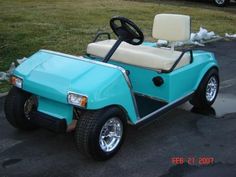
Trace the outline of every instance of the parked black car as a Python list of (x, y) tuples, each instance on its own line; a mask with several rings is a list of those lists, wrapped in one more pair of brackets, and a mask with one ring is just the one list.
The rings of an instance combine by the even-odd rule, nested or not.
[(213, 2), (214, 2), (216, 6), (223, 7), (227, 5), (228, 3), (229, 5), (230, 0), (213, 0)]

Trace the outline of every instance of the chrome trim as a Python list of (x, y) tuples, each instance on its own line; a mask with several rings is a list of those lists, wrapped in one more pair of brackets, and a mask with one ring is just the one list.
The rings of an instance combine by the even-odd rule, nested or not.
[(121, 71), (127, 83), (130, 88), (132, 87), (130, 80), (129, 80), (127, 75), (126, 74), (125, 69), (122, 68), (122, 67), (110, 64), (111, 63), (106, 63), (102, 62), (89, 59), (82, 56), (75, 56), (68, 54), (66, 54), (59, 52), (43, 49), (41, 49), (38, 51), (45, 52), (58, 55), (61, 56), (68, 57), (74, 59), (79, 59), (79, 60), (95, 64), (100, 64), (98, 65), (106, 66), (108, 67), (117, 69)]
[(131, 87), (132, 89), (132, 85), (129, 78), (126, 73), (126, 70), (119, 66), (116, 67), (122, 72), (122, 73), (125, 78), (126, 81), (130, 89)]
[(158, 109), (155, 111), (147, 115), (140, 119), (132, 125), (136, 125), (146, 120), (152, 116), (158, 113), (159, 112), (160, 112), (171, 106), (192, 95), (194, 92), (192, 92), (186, 96), (184, 96), (171, 103), (166, 105), (159, 109)]

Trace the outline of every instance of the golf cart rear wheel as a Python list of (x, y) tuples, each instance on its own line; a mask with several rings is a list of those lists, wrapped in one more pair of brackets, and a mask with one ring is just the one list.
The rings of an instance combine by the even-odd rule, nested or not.
[(90, 111), (86, 112), (79, 118), (77, 126), (75, 133), (75, 140), (79, 151), (83, 154), (96, 160), (106, 160), (110, 158), (117, 153), (121, 146), (124, 140), (126, 128), (126, 120), (123, 111), (117, 107), (110, 107), (95, 111)]
[(37, 128), (37, 126), (30, 122), (29, 119), (30, 119), (29, 114), (31, 110), (35, 108), (36, 104), (35, 99), (31, 94), (20, 89), (15, 87), (12, 87), (5, 101), (5, 112), (6, 118), (11, 125), (18, 129), (25, 130), (33, 130)]
[(229, 2), (229, 0), (213, 0), (213, 2), (214, 2), (216, 6), (221, 7), (222, 7), (226, 6)]
[(213, 68), (206, 73), (201, 82), (198, 88), (195, 92), (193, 97), (191, 101), (190, 99), (190, 103), (194, 106), (198, 108), (209, 108), (214, 102), (217, 96), (219, 88), (219, 77), (217, 69)]

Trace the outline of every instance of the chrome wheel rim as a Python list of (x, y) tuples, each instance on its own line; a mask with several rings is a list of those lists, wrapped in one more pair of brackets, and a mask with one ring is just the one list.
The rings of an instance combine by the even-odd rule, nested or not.
[(209, 80), (207, 84), (206, 91), (206, 98), (208, 102), (209, 100), (209, 102), (213, 101), (216, 96), (218, 87), (218, 83), (216, 77), (214, 76), (212, 76)]
[(104, 152), (110, 152), (114, 150), (117, 147), (121, 140), (123, 133), (123, 125), (120, 119), (116, 117), (114, 117), (110, 119), (106, 121), (106, 122), (103, 126), (100, 132), (99, 139), (99, 144), (101, 148)]
[(216, 3), (220, 5), (224, 4), (225, 2), (225, 0), (215, 0)]

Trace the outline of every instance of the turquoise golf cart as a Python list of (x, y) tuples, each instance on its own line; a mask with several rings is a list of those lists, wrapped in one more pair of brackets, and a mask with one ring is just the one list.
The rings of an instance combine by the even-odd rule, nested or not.
[[(105, 160), (111, 157), (119, 150), (125, 137), (127, 124), (135, 126), (141, 126), (161, 117), (166, 112), (187, 101), (199, 108), (209, 107), (215, 102), (219, 87), (218, 65), (213, 54), (209, 52), (188, 50), (180, 51), (175, 50), (174, 45), (175, 41), (187, 41), (190, 36), (190, 17), (185, 15), (165, 14), (155, 15), (152, 32), (153, 38), (169, 41), (171, 48), (159, 47), (153, 42), (144, 42), (144, 36), (139, 27), (127, 18), (121, 17), (113, 17), (110, 21), (110, 26), (118, 39), (110, 39), (110, 33), (99, 33), (93, 42), (87, 45), (87, 54), (83, 56), (75, 56), (48, 50), (39, 50), (16, 68), (11, 78), (12, 87), (5, 101), (5, 112), (7, 120), (16, 128), (26, 130), (33, 130), (39, 127), (43, 127), (58, 132), (75, 131), (75, 141), (79, 151), (97, 160)], [(97, 41), (100, 35), (108, 35), (108, 40)]]

